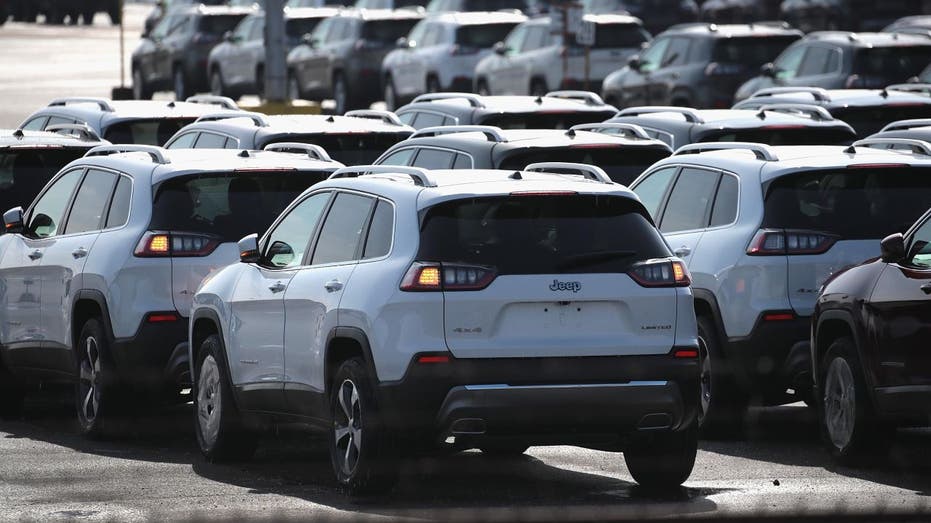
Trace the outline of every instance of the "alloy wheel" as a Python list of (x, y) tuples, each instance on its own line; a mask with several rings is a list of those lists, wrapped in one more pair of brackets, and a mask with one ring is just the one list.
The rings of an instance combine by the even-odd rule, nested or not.
[(835, 448), (843, 449), (849, 445), (852, 439), (856, 420), (856, 407), (855, 384), (852, 371), (847, 361), (842, 358), (836, 358), (830, 363), (825, 381), (824, 408), (825, 425), (830, 439)]
[(81, 413), (87, 425), (93, 424), (99, 414), (101, 391), (101, 363), (99, 346), (95, 337), (90, 336), (85, 339), (84, 352), (80, 365), (79, 380), (79, 394)]
[(699, 336), (699, 350), (700, 384), (700, 420), (707, 416), (710, 407), (712, 395), (712, 362), (707, 344), (703, 338)]
[(362, 448), (362, 407), (359, 392), (354, 383), (347, 379), (340, 386), (338, 393), (338, 405), (334, 417), (335, 444), (341, 458), (339, 462), (341, 470), (345, 475), (350, 476), (355, 470), (359, 462)]
[(222, 410), (222, 401), (220, 387), (220, 372), (216, 361), (212, 355), (208, 355), (202, 363), (200, 375), (198, 379), (197, 402), (197, 417), (202, 438), (208, 446), (213, 446), (218, 438), (220, 426), (220, 418)]

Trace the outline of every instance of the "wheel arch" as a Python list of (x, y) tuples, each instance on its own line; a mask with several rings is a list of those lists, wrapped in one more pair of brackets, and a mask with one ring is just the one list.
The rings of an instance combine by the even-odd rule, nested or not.
[(869, 361), (866, 357), (861, 337), (853, 317), (849, 312), (841, 310), (828, 310), (820, 313), (814, 326), (811, 348), (812, 354), (812, 371), (816, 386), (820, 387), (820, 368), (823, 357), (833, 342), (844, 337), (850, 337), (864, 372), (864, 377), (870, 390), (875, 386), (875, 378), (869, 366)]
[(112, 345), (114, 337), (109, 310), (105, 296), (101, 291), (86, 289), (77, 292), (72, 306), (71, 323), (71, 331), (72, 351), (77, 345), (77, 339), (80, 334), (81, 328), (86, 321), (92, 318), (97, 317), (101, 318), (108, 342)]
[(702, 289), (692, 289), (695, 313), (697, 318), (703, 316), (710, 318), (715, 327), (716, 333), (726, 353), (727, 351), (727, 336), (722, 317), (721, 311), (715, 296), (710, 290)]
[(340, 363), (352, 357), (361, 357), (367, 369), (377, 382), (377, 371), (375, 366), (370, 344), (367, 335), (360, 329), (353, 327), (337, 327), (332, 329), (327, 337), (324, 372), (324, 391), (329, 394), (332, 378), (335, 374)]

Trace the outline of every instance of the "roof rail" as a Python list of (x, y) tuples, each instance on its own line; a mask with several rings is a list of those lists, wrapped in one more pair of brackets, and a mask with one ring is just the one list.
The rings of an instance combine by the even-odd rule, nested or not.
[(79, 138), (83, 140), (100, 141), (101, 137), (91, 128), (85, 124), (54, 124), (46, 126), (45, 131), (50, 132), (54, 132), (64, 134), (69, 134), (67, 133), (62, 133), (62, 131), (75, 131), (79, 133)]
[(766, 111), (792, 114), (796, 113), (807, 114), (812, 120), (827, 121), (833, 121), (836, 119), (824, 107), (815, 105), (807, 104), (778, 103), (760, 106), (757, 116), (764, 119)]
[(880, 132), (894, 131), (899, 130), (907, 130), (920, 127), (927, 127), (931, 126), (931, 119), (906, 119), (892, 122), (883, 127)]
[(58, 106), (65, 106), (70, 104), (85, 103), (92, 103), (97, 104), (102, 111), (108, 112), (112, 112), (115, 110), (108, 99), (96, 97), (65, 97), (63, 98), (58, 98), (51, 101), (48, 105), (49, 107)]
[(507, 139), (503, 136), (501, 128), (493, 126), (475, 125), (463, 125), (459, 126), (438, 126), (426, 128), (416, 131), (409, 139), (425, 137), (438, 136), (448, 134), (476, 132), (484, 134), (489, 141), (501, 143), (506, 143)]
[[(571, 131), (582, 131), (601, 132), (604, 130), (613, 130), (622, 131), (619, 134), (627, 138), (646, 140), (653, 140), (640, 125), (625, 123), (613, 123), (605, 122), (603, 123), (597, 123), (581, 124), (575, 125), (570, 128)], [(603, 133), (606, 134), (613, 134), (611, 133)]]
[(779, 28), (784, 29), (792, 29), (792, 26), (787, 21), (779, 20), (764, 20), (751, 22), (748, 25), (752, 27), (756, 26), (765, 27)]
[(640, 106), (638, 107), (631, 107), (624, 109), (617, 113), (616, 117), (625, 116), (637, 116), (649, 114), (664, 113), (675, 113), (683, 115), (688, 123), (704, 123), (704, 120), (695, 109), (673, 106)]
[(389, 111), (373, 110), (353, 110), (345, 113), (344, 116), (358, 118), (379, 120), (386, 124), (398, 126), (404, 126), (404, 124), (395, 113)]
[(592, 92), (577, 90), (559, 90), (546, 93), (543, 97), (581, 101), (590, 106), (602, 106), (606, 105), (603, 99), (598, 95)]
[(263, 151), (286, 153), (292, 153), (305, 154), (312, 159), (328, 162), (334, 162), (325, 149), (318, 145), (312, 144), (293, 142), (279, 142), (269, 144), (264, 147)]
[(911, 148), (911, 152), (931, 157), (931, 143), (923, 140), (900, 138), (888, 138), (879, 137), (875, 138), (868, 138), (861, 140), (855, 142), (844, 151), (850, 154), (856, 154), (856, 147), (871, 148), (878, 148), (874, 146), (887, 146), (880, 149), (892, 150), (897, 145)]
[(266, 127), (270, 125), (264, 114), (255, 112), (239, 111), (228, 111), (230, 112), (208, 114), (203, 115), (196, 119), (194, 123), (219, 121), (238, 118), (246, 118), (251, 119), (256, 127)]
[(238, 110), (240, 109), (237, 103), (230, 97), (211, 95), (195, 95), (186, 98), (184, 102), (200, 104), (218, 105), (226, 109), (233, 110)]
[(673, 155), (697, 154), (710, 151), (733, 150), (747, 150), (753, 152), (758, 160), (767, 161), (778, 161), (778, 157), (770, 146), (758, 143), (742, 142), (709, 142), (707, 143), (698, 143), (685, 145), (676, 150)]
[(931, 84), (927, 83), (919, 83), (911, 83), (893, 84), (888, 86), (883, 90), (887, 92), (891, 91), (923, 94), (927, 95), (931, 95)]
[(431, 93), (420, 95), (414, 98), (411, 103), (420, 103), (446, 100), (463, 99), (467, 100), (472, 107), (477, 108), (484, 108), (485, 106), (480, 96), (472, 93), (456, 93), (451, 92), (447, 93)]
[(329, 179), (350, 178), (354, 178), (365, 175), (376, 174), (390, 174), (407, 175), (414, 181), (415, 185), (426, 187), (436, 187), (436, 183), (430, 178), (428, 170), (414, 167), (404, 166), (372, 165), (364, 165), (341, 168), (335, 171), (329, 176)]
[(804, 93), (811, 94), (815, 101), (830, 102), (831, 98), (827, 90), (817, 87), (772, 87), (758, 90), (752, 94), (750, 98), (770, 97), (783, 94)]
[(84, 155), (85, 157), (104, 156), (121, 153), (138, 152), (147, 153), (156, 164), (169, 164), (170, 160), (165, 155), (166, 149), (157, 146), (134, 144), (124, 144), (122, 145), (108, 145), (98, 146), (91, 149)]
[(524, 170), (528, 172), (536, 172), (556, 174), (565, 174), (580, 175), (587, 179), (601, 183), (608, 184), (615, 184), (604, 170), (596, 166), (587, 164), (562, 162), (540, 162), (527, 165)]
[[(717, 28), (716, 24), (705, 22), (686, 22), (684, 23), (674, 24), (666, 30), (681, 30), (690, 28), (703, 27), (707, 28), (710, 30), (716, 30)], [(714, 25), (714, 29), (710, 28)]]

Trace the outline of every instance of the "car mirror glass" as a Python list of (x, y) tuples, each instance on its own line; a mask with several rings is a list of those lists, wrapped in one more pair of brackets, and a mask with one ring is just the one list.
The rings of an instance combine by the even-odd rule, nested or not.
[(286, 267), (292, 264), (295, 258), (295, 254), (292, 247), (287, 243), (280, 241), (275, 241), (269, 248), (266, 258), (274, 267)]

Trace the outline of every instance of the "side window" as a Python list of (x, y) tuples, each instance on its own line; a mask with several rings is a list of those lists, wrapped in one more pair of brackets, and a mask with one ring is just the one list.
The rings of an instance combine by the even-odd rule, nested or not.
[(416, 167), (427, 169), (447, 169), (451, 168), (454, 158), (455, 152), (432, 149), (421, 149), (417, 155), (412, 165)]
[(249, 36), (249, 41), (254, 41), (256, 42), (264, 40), (264, 34), (265, 18), (256, 18), (253, 23)]
[(455, 169), (472, 169), (473, 165), (472, 159), (468, 156), (464, 154), (457, 154), (452, 168)]
[(110, 206), (105, 227), (106, 229), (122, 226), (127, 222), (131, 205), (132, 185), (131, 179), (125, 176), (120, 176)]
[(662, 200), (672, 179), (678, 168), (676, 167), (668, 167), (670, 168), (661, 169), (650, 174), (632, 189), (636, 193), (647, 210), (654, 219), (657, 223), (659, 219), (658, 214)]
[(372, 218), (363, 254), (363, 259), (379, 258), (388, 254), (390, 250), (393, 235), (394, 217), (394, 213), (393, 206), (385, 200), (379, 200)]
[(238, 149), (239, 147), (239, 140), (234, 138), (227, 138), (226, 141), (225, 148), (228, 149)]
[(270, 234), (267, 240), (267, 248), (263, 257), (263, 264), (276, 268), (291, 268), (301, 264), (310, 241), (325, 208), (331, 197), (331, 193), (325, 192), (315, 194), (298, 204), (275, 228)]
[(673, 38), (671, 41), (663, 60), (662, 67), (685, 65), (688, 61), (689, 51), (692, 43), (690, 39), (686, 38)]
[(928, 220), (916, 231), (911, 240), (911, 244), (909, 248), (909, 258), (908, 265), (927, 269), (931, 268), (931, 220)]
[(25, 130), (30, 130), (34, 131), (43, 130), (46, 126), (48, 119), (45, 115), (40, 117), (34, 118), (25, 123), (21, 128)]
[(649, 137), (660, 140), (668, 145), (673, 148), (675, 148), (675, 140), (673, 135), (668, 132), (655, 129), (649, 128), (644, 127), (643, 129)]
[(195, 148), (202, 149), (208, 148), (211, 149), (220, 149), (225, 148), (226, 141), (226, 137), (221, 135), (206, 132), (202, 132), (196, 142)]
[(671, 42), (671, 38), (661, 38), (654, 41), (641, 55), (641, 64), (640, 72), (649, 72), (654, 71), (659, 68)]
[(398, 114), (399, 119), (406, 125), (412, 125), (415, 119), (418, 114), (415, 110), (402, 113)]
[(396, 152), (390, 155), (380, 162), (378, 163), (381, 165), (386, 165), (405, 166), (409, 165), (411, 158), (413, 157), (417, 150), (416, 148), (408, 148)]
[(325, 42), (328, 43), (338, 42), (344, 39), (344, 34), (346, 30), (346, 19), (336, 18), (338, 19), (333, 19), (330, 29), (327, 34)]
[(798, 70), (806, 51), (807, 46), (797, 46), (786, 49), (774, 62), (776, 77), (784, 80), (793, 78), (798, 75)]
[(46, 127), (54, 125), (69, 124), (75, 124), (76, 120), (69, 118), (57, 116), (51, 116), (48, 121)]
[(830, 49), (824, 72), (827, 74), (837, 72), (840, 70), (842, 53), (839, 49)]
[(426, 20), (422, 20), (416, 24), (409, 34), (407, 35), (408, 41), (411, 45), (416, 47), (422, 45), (427, 29), (430, 25)]
[(75, 188), (83, 173), (83, 168), (70, 171), (58, 179), (41, 197), (35, 204), (30, 214), (28, 230), (34, 235), (40, 238), (50, 237), (59, 233), (59, 229), (67, 205), (70, 200)]
[(710, 226), (713, 227), (727, 225), (735, 221), (737, 217), (739, 201), (739, 184), (737, 178), (731, 175), (723, 175), (714, 201), (714, 205), (712, 211)]
[(357, 252), (364, 232), (363, 228), (368, 218), (373, 203), (371, 198), (347, 193), (338, 194), (321, 230), (313, 256), (312, 265), (346, 262), (357, 259)]
[(716, 172), (702, 169), (683, 168), (670, 195), (659, 229), (664, 233), (699, 229), (706, 228), (708, 221), (708, 213), (720, 175)]
[(521, 47), (521, 52), (527, 52), (542, 48), (546, 43), (548, 27), (544, 26), (533, 26), (528, 29), (527, 35)]
[(320, 22), (311, 34), (311, 38), (319, 44), (324, 44), (327, 40), (330, 29), (333, 25), (335, 20), (332, 18), (327, 18)]
[(438, 114), (425, 112), (420, 112), (417, 116), (414, 127), (417, 129), (423, 129), (429, 127), (440, 126), (444, 125), (444, 116)]
[(189, 132), (181, 135), (173, 141), (168, 147), (170, 149), (186, 149), (193, 148), (199, 133), (195, 132)]
[(117, 176), (109, 172), (89, 169), (78, 191), (71, 209), (65, 229), (65, 234), (73, 234), (99, 230), (104, 224), (104, 216), (107, 210), (107, 203), (110, 197)]
[(819, 75), (824, 74), (827, 69), (827, 63), (832, 52), (829, 48), (818, 46), (811, 46), (805, 56), (798, 70), (797, 76), (801, 77)]
[(254, 20), (256, 20), (252, 17), (247, 17), (240, 22), (236, 27), (233, 32), (233, 37), (236, 42), (243, 42), (248, 40)]
[(442, 39), (442, 27), (438, 24), (430, 24), (426, 30), (419, 45), (425, 47), (438, 45)]
[(520, 51), (527, 36), (528, 28), (526, 25), (520, 25), (515, 28), (507, 37), (504, 42), (505, 45), (508, 50), (508, 54), (514, 54)]

